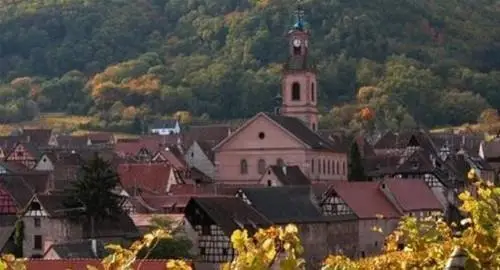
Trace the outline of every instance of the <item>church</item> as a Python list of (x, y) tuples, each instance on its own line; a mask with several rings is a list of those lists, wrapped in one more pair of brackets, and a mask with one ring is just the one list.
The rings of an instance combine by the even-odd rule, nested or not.
[(220, 183), (231, 184), (248, 184), (257, 183), (264, 177), (268, 167), (274, 165), (283, 166), (298, 166), (311, 181), (347, 180), (347, 155), (345, 150), (331, 141), (321, 137), (318, 133), (319, 112), (317, 108), (318, 90), (316, 72), (309, 58), (309, 45), (310, 31), (305, 27), (302, 10), (298, 8), (296, 15), (296, 21), (291, 30), (287, 33), (289, 56), (284, 66), (284, 70), (281, 81), (281, 107), (273, 113), (259, 113), (247, 121), (233, 133), (213, 148), (217, 170), (216, 180)]

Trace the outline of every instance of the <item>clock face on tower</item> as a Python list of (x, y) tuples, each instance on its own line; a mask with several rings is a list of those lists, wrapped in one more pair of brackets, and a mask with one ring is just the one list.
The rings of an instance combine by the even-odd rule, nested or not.
[(293, 46), (295, 47), (299, 47), (301, 44), (301, 40), (297, 39), (294, 39), (293, 42)]

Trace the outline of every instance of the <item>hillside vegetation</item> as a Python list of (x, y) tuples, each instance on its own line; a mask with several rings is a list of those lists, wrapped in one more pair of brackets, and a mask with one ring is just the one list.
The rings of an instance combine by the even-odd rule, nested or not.
[[(170, 116), (179, 111), (188, 111), (195, 117), (203, 119), (224, 119), (248, 117), (259, 111), (271, 111), (274, 105), (273, 97), (279, 92), (281, 65), (287, 57), (285, 34), (293, 22), (294, 1), (280, 0), (52, 0), (0, 1), (0, 80), (0, 119), (2, 123), (29, 120), (44, 111), (96, 116), (88, 126), (137, 132), (142, 121), (152, 116)], [(494, 0), (443, 0), (439, 1), (389, 0), (354, 1), (340, 0), (305, 0), (303, 4), (308, 25), (312, 32), (312, 54), (320, 75), (320, 101), (324, 127), (345, 127), (354, 130), (368, 124), (376, 128), (399, 128), (416, 125), (433, 126), (452, 125), (475, 121), (484, 109), (500, 104), (500, 44), (500, 6)], [(357, 117), (359, 110), (367, 107), (373, 111), (373, 121), (366, 123)]]

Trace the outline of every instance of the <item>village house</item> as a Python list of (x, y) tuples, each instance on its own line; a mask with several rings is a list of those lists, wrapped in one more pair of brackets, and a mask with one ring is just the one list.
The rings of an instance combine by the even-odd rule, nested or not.
[[(332, 183), (325, 194), (323, 194), (320, 204), (323, 214), (327, 216), (331, 216), (356, 215), (358, 224), (358, 238), (356, 257), (364, 257), (379, 254), (383, 249), (386, 236), (394, 231), (403, 215), (408, 215), (421, 218), (444, 213), (444, 209), (431, 190), (422, 179), (386, 179), (386, 180), (371, 182), (351, 182), (341, 181)], [(376, 230), (381, 228), (381, 232)]]
[(181, 132), (180, 124), (178, 120), (176, 119), (158, 119), (153, 122), (150, 127), (149, 130), (151, 134), (165, 135), (178, 134)]
[(34, 195), (27, 206), (22, 218), (24, 226), (23, 255), (29, 258), (41, 258), (53, 244), (79, 239), (100, 239), (104, 241), (114, 241), (117, 239), (132, 239), (138, 236), (138, 231), (133, 222), (128, 215), (124, 213), (117, 217), (116, 220), (109, 219), (98, 222), (93, 228), (86, 222), (72, 220), (68, 215), (69, 212), (73, 212), (79, 210), (67, 208), (63, 202), (68, 199), (68, 195), (64, 194), (52, 194), (48, 195)]
[(30, 169), (34, 167), (40, 159), (42, 155), (40, 151), (33, 144), (27, 143), (17, 143), (13, 148), (6, 158), (6, 161), (11, 162), (16, 162), (20, 163), (24, 165)]
[(251, 235), (259, 228), (269, 227), (272, 223), (264, 217), (264, 216), (240, 199), (233, 196), (226, 197), (202, 197), (192, 198), (187, 205), (185, 212), (186, 221), (186, 230), (188, 236), (195, 246), (194, 252), (198, 257), (200, 261), (200, 269), (219, 269), (221, 264), (230, 261), (234, 258), (235, 252), (231, 245), (230, 238), (233, 231), (237, 229), (247, 229)]
[(323, 215), (320, 207), (310, 186), (283, 186), (279, 187), (243, 188), (238, 191), (237, 196), (264, 216), (274, 225), (286, 226), (288, 224), (292, 223), (298, 226), (301, 242), (305, 250), (304, 257), (308, 263), (308, 269), (314, 269), (318, 268), (324, 258), (329, 254), (343, 254), (350, 257), (355, 256), (357, 249), (358, 230), (357, 223), (357, 219), (354, 214), (338, 215)]

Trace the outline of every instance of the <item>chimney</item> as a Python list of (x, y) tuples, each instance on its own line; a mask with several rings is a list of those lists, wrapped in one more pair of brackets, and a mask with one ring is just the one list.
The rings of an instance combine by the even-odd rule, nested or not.
[(91, 239), (91, 245), (92, 253), (96, 256), (94, 257), (99, 257), (97, 251), (97, 240), (95, 239)]

